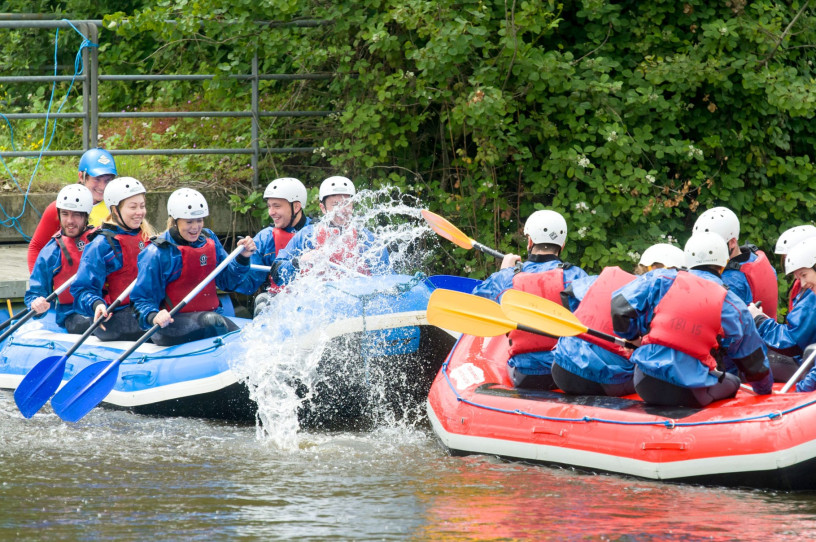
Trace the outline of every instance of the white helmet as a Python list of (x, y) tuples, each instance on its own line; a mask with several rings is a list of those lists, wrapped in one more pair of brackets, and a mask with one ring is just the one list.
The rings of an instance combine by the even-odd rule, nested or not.
[(790, 249), (801, 241), (807, 238), (816, 236), (816, 226), (805, 224), (807, 225), (796, 226), (788, 229), (781, 234), (775, 246), (775, 253), (781, 255), (788, 254)]
[(269, 183), (266, 188), (263, 195), (264, 200), (271, 198), (280, 198), (292, 203), (296, 201), (300, 202), (302, 206), (305, 206), (307, 201), (307, 190), (301, 181), (295, 178), (287, 177), (276, 179)]
[(722, 267), (726, 266), (729, 260), (729, 252), (726, 243), (720, 235), (710, 232), (704, 232), (700, 233), (694, 233), (687, 242), (684, 250), (686, 262), (686, 266), (690, 269), (698, 266), (711, 265)]
[(333, 176), (325, 179), (321, 184), (319, 190), (319, 201), (322, 202), (325, 197), (332, 195), (345, 195), (354, 196), (356, 192), (355, 187), (351, 180), (345, 177), (339, 176)]
[(123, 200), (135, 195), (147, 193), (144, 187), (140, 181), (132, 177), (118, 177), (109, 182), (105, 188), (104, 193), (104, 199), (105, 203), (109, 208), (117, 206)]
[(644, 251), (639, 263), (644, 266), (651, 266), (658, 262), (668, 268), (681, 268), (685, 266), (686, 257), (684, 251), (678, 247), (667, 243), (658, 243), (649, 247)]
[(693, 227), (693, 234), (704, 232), (711, 232), (716, 233), (722, 237), (727, 243), (732, 239), (739, 239), (740, 229), (740, 223), (738, 218), (734, 212), (725, 207), (716, 207), (705, 211), (699, 216)]
[(56, 208), (85, 213), (90, 214), (94, 205), (93, 201), (93, 197), (89, 189), (83, 185), (79, 184), (72, 184), (62, 188), (57, 196), (56, 203)]
[(813, 268), (816, 263), (816, 237), (810, 237), (801, 241), (791, 248), (785, 258), (785, 273), (790, 274), (799, 269), (804, 268)]
[(167, 203), (167, 209), (168, 215), (175, 219), (194, 219), (207, 217), (209, 213), (207, 202), (203, 195), (194, 189), (186, 188), (182, 188), (173, 192), (169, 197)]
[(563, 248), (566, 242), (567, 232), (567, 224), (564, 218), (560, 213), (550, 210), (537, 210), (526, 221), (524, 227), (524, 234), (529, 236), (532, 240), (534, 244), (545, 243), (558, 245)]

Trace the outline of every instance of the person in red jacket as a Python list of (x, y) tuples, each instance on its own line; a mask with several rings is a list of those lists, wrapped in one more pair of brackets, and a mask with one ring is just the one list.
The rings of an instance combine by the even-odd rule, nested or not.
[[(97, 228), (108, 215), (108, 210), (104, 202), (104, 190), (107, 185), (117, 174), (115, 162), (112, 156), (107, 150), (95, 148), (87, 151), (81, 157), (78, 170), (78, 183), (84, 185), (91, 193), (94, 205), (89, 215), (88, 224)], [(54, 201), (45, 209), (29, 244), (27, 255), (28, 268), (30, 273), (32, 272), (39, 253), (51, 239), (54, 234), (60, 231), (60, 222), (56, 205)]]

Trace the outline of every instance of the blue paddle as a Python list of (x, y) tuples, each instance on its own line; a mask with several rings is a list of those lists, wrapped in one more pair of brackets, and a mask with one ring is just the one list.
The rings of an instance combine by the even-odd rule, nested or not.
[[(51, 404), (55, 412), (61, 419), (71, 422), (77, 422), (95, 407), (112, 391), (118, 378), (119, 370), (119, 365), (144, 343), (161, 327), (156, 323), (116, 360), (98, 362), (88, 366), (67, 383), (63, 387), (51, 400)], [(231, 262), (244, 250), (244, 246), (239, 246), (181, 301), (169, 312), (171, 317), (177, 313), (188, 303)]]
[[(8, 329), (0, 335), (0, 343), (13, 333), (33, 316), (37, 313), (32, 309), (27, 309), (20, 320), (15, 323)], [(50, 302), (57, 298), (57, 296), (65, 290), (72, 284), (76, 277), (76, 274), (68, 279), (54, 291), (45, 298), (45, 301)], [(5, 322), (3, 327), (19, 316), (22, 313), (19, 313), (14, 315)]]
[[(63, 356), (51, 356), (42, 360), (29, 371), (14, 392), (14, 398), (18, 408), (25, 418), (30, 418), (50, 399), (61, 383), (63, 378), (67, 360), (105, 320), (101, 318), (92, 323), (76, 343)], [(120, 305), (123, 300), (128, 297), (134, 286), (136, 281), (134, 280), (117, 298), (106, 310), (110, 312)]]

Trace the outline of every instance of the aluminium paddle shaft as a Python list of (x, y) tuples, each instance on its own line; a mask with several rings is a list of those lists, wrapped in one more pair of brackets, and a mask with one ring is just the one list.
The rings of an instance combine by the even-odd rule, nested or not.
[[(118, 375), (118, 366), (151, 337), (162, 326), (155, 324), (136, 341), (130, 348), (114, 361), (106, 362), (99, 362), (88, 366), (66, 384), (54, 397), (51, 402), (54, 411), (61, 419), (71, 422), (77, 422), (101, 402), (110, 392), (114, 388)], [(170, 317), (176, 314), (186, 305), (244, 250), (244, 246), (237, 246), (228, 256), (170, 311)]]
[[(4, 340), (32, 317), (37, 312), (33, 309), (29, 309), (24, 314), (21, 319), (0, 335), (0, 343)], [(54, 300), (74, 282), (76, 275), (73, 275), (44, 299), (50, 303), (50, 302)], [(11, 320), (19, 316), (20, 313), (13, 315), (13, 316), (3, 324), (4, 326), (11, 322)]]

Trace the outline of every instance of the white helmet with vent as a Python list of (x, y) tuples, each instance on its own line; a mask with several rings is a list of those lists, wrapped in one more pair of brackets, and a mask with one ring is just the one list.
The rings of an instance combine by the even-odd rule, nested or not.
[(788, 254), (791, 249), (800, 242), (809, 237), (816, 237), (816, 226), (807, 224), (790, 228), (781, 234), (775, 246), (775, 253), (782, 255)]
[(734, 212), (725, 207), (716, 207), (705, 211), (700, 215), (694, 225), (693, 230), (693, 234), (705, 232), (711, 232), (716, 233), (722, 237), (727, 243), (732, 239), (739, 239), (740, 229), (740, 223), (738, 218)]
[(801, 241), (795, 245), (785, 257), (785, 273), (790, 274), (799, 269), (804, 268), (813, 268), (816, 263), (816, 237), (811, 237)]
[(346, 195), (353, 196), (357, 193), (355, 187), (351, 180), (342, 176), (333, 176), (325, 179), (321, 184), (319, 190), (319, 201), (322, 203), (326, 196), (337, 195)]
[(56, 203), (56, 208), (85, 213), (90, 214), (94, 205), (93, 201), (93, 197), (89, 189), (83, 185), (79, 184), (72, 184), (62, 188), (57, 196)]
[(534, 244), (545, 243), (557, 245), (563, 248), (566, 242), (567, 232), (567, 224), (565, 219), (560, 213), (550, 210), (537, 210), (526, 221), (524, 227), (524, 234), (529, 236)]
[(182, 188), (173, 192), (168, 199), (167, 204), (167, 209), (168, 215), (175, 219), (195, 219), (207, 217), (209, 213), (207, 201), (201, 193), (193, 189), (187, 188)]
[(729, 260), (729, 254), (726, 242), (720, 235), (712, 232), (702, 232), (700, 233), (694, 233), (687, 242), (684, 250), (686, 262), (686, 266), (690, 269), (700, 266), (707, 265), (711, 265), (721, 267), (725, 267)]
[(266, 188), (263, 195), (264, 200), (271, 198), (280, 198), (292, 203), (296, 201), (300, 202), (302, 206), (305, 206), (307, 201), (307, 190), (301, 181), (295, 178), (287, 177), (276, 179), (269, 183)]
[(644, 266), (651, 266), (657, 263), (663, 264), (666, 268), (681, 268), (685, 266), (685, 254), (683, 250), (676, 246), (666, 243), (659, 243), (649, 247), (644, 251), (639, 263)]
[(134, 195), (146, 193), (145, 187), (140, 181), (132, 177), (119, 177), (109, 182), (105, 188), (104, 193), (104, 199), (105, 203), (109, 208), (117, 206), (120, 202)]

